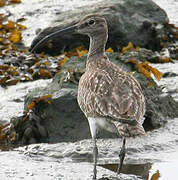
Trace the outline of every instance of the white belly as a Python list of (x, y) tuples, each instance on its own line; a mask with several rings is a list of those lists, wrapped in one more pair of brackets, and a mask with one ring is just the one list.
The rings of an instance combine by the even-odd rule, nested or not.
[(114, 124), (110, 122), (105, 118), (99, 117), (95, 118), (91, 117), (88, 117), (88, 120), (90, 128), (90, 131), (93, 139), (94, 138), (96, 137), (97, 129), (100, 128), (101, 128), (113, 133), (117, 133), (117, 130)]

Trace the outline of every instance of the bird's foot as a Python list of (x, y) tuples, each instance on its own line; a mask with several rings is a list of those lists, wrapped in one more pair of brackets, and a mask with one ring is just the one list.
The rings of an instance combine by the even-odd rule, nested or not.
[(96, 141), (94, 144), (93, 153), (94, 167), (93, 172), (93, 180), (96, 180), (97, 170), (96, 166), (97, 164), (98, 149), (96, 145)]
[(123, 163), (125, 156), (126, 153), (125, 144), (126, 141), (124, 137), (122, 147), (119, 154), (120, 162), (119, 166), (118, 164), (117, 175), (120, 174), (120, 173), (122, 169)]
[(96, 180), (97, 171), (95, 162), (94, 164), (93, 175), (93, 180)]
[(94, 172), (93, 176), (93, 180), (96, 180), (96, 172)]

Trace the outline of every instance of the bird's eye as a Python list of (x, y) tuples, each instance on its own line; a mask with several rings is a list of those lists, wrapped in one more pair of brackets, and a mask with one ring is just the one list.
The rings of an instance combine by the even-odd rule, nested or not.
[(88, 21), (88, 24), (91, 25), (95, 24), (95, 20), (92, 19)]

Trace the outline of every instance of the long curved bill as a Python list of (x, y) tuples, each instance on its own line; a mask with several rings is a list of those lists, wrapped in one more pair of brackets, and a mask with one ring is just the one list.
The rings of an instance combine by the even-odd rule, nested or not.
[(39, 41), (30, 51), (30, 52), (34, 53), (38, 48), (46, 42), (51, 39), (53, 39), (59, 36), (60, 35), (64, 34), (71, 33), (75, 32), (77, 28), (77, 25), (73, 25), (73, 26), (68, 27), (64, 29), (59, 30), (53, 33), (48, 35)]

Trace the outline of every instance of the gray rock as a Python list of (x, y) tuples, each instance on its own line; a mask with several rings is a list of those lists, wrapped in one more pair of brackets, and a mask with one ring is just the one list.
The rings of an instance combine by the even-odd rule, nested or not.
[[(122, 47), (127, 45), (130, 40), (134, 45), (135, 45), (149, 49), (156, 50), (160, 50), (163, 45), (162, 41), (161, 36), (164, 36), (164, 42), (165, 44), (165, 39), (169, 37), (167, 32), (169, 28), (164, 25), (168, 22), (168, 18), (164, 10), (163, 10), (151, 0), (103, 0), (103, 1), (91, 6), (87, 6), (78, 8), (72, 11), (71, 10), (66, 12), (60, 13), (50, 27), (45, 29), (36, 37), (32, 43), (31, 48), (40, 40), (49, 34), (59, 29), (67, 27), (76, 23), (85, 15), (91, 13), (98, 13), (104, 16), (108, 23), (109, 33), (109, 37), (107, 47), (111, 47), (116, 51), (118, 46)], [(39, 48), (36, 52), (45, 52), (53, 55), (58, 54), (63, 51), (68, 51), (72, 49), (81, 45), (88, 47), (89, 41), (88, 37), (78, 34), (66, 34), (68, 35), (61, 36), (49, 42), (51, 45), (44, 46)]]
[[(40, 117), (41, 126), (42, 124), (48, 132), (49, 137), (48, 135), (49, 142), (73, 141), (75, 141), (83, 139), (90, 138), (90, 133), (88, 124), (87, 120), (84, 115), (81, 111), (78, 105), (77, 100), (77, 87), (75, 88), (62, 88), (52, 92), (52, 97), (50, 100), (51, 104), (43, 104), (41, 103), (36, 105), (33, 111), (34, 115)], [(34, 94), (38, 93), (39, 95), (39, 91), (33, 91), (32, 93), (28, 94), (27, 100), (25, 102), (26, 105), (28, 105), (34, 97)], [(98, 136), (105, 137), (116, 137), (116, 135), (111, 133), (103, 132), (105, 133), (100, 133), (100, 135)], [(40, 97), (44, 95), (45, 95), (44, 91), (41, 91), (41, 95), (38, 96)], [(52, 83), (49, 87), (53, 86), (53, 84)], [(34, 116), (32, 113), (32, 117)]]

